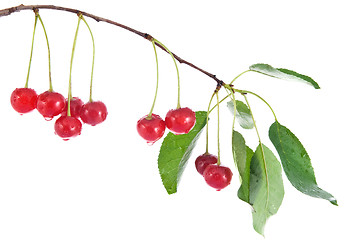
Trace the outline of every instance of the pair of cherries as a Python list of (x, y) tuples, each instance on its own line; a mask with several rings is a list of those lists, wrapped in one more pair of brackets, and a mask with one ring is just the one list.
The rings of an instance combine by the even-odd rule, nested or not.
[(188, 132), (192, 129), (195, 124), (196, 120), (195, 112), (190, 109), (191, 108), (185, 107), (187, 108), (180, 108), (169, 110), (164, 121), (159, 115), (153, 114), (150, 116), (147, 115), (138, 120), (137, 125), (137, 130), (140, 136), (147, 141), (148, 144), (152, 144), (161, 138), (164, 134), (166, 127), (172, 132), (177, 135), (189, 133)]
[(207, 153), (205, 153), (196, 158), (195, 165), (197, 170), (204, 178), (207, 184), (212, 187), (219, 191), (224, 188), (228, 186), (230, 183), (233, 175), (231, 171), (228, 167), (222, 166), (221, 166), (217, 164), (218, 160), (217, 156)]
[(68, 101), (59, 93), (51, 91), (47, 91), (39, 95), (31, 88), (16, 88), (12, 93), (10, 99), (11, 104), (14, 109), (21, 114), (30, 112), (36, 108), (41, 115), (47, 120), (51, 120), (56, 116), (62, 114), (55, 122), (55, 133), (66, 141), (81, 134), (82, 126), (80, 119), (85, 123), (94, 126), (104, 121), (107, 116), (107, 110), (105, 104), (99, 101), (94, 101), (84, 104), (82, 100), (75, 97), (70, 100), (70, 116), (68, 116), (67, 111)]

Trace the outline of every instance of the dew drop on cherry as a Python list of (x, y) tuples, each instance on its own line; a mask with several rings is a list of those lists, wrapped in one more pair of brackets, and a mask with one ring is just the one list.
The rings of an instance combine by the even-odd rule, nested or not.
[(50, 121), (54, 118), (52, 117), (45, 117), (43, 118), (47, 121)]
[(156, 141), (147, 141), (147, 145), (149, 146), (153, 146), (155, 142)]

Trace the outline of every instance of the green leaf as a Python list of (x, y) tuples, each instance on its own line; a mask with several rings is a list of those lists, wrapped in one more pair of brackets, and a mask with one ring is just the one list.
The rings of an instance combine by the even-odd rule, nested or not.
[[(255, 126), (254, 125), (250, 110), (249, 109), (246, 104), (241, 101), (237, 100), (236, 101), (236, 114), (235, 112), (236, 118), (242, 128), (247, 129), (251, 129)], [(231, 112), (233, 114), (234, 114), (234, 110), (233, 101), (229, 101), (227, 104), (227, 106)]]
[(245, 145), (245, 141), (242, 135), (236, 131), (234, 130), (233, 129), (232, 138), (232, 149), (234, 161), (240, 175), (241, 179), (241, 186), (239, 189), (237, 194), (240, 199), (248, 203), (249, 203), (249, 197), (250, 177), (250, 167), (251, 159), (254, 153), (253, 152), (249, 147)]
[(303, 81), (311, 85), (316, 89), (320, 88), (318, 84), (311, 78), (307, 76), (303, 75), (291, 70), (280, 68), (275, 68), (267, 64), (255, 64), (251, 66), (250, 65), (250, 70), (264, 74), (273, 77), (286, 80), (296, 80)]
[(332, 204), (337, 205), (337, 200), (329, 193), (325, 191), (318, 187), (315, 176), (313, 167), (312, 167), (310, 158), (305, 149), (301, 143), (295, 135), (287, 128), (276, 121), (271, 126), (269, 130), (269, 136), (279, 155), (285, 172), (289, 180), (294, 187), (301, 192), (308, 195), (313, 197), (320, 198), (330, 201)]
[(252, 214), (253, 218), (253, 226), (256, 231), (262, 235), (264, 235), (264, 227), (268, 218), (277, 212), (282, 202), (284, 195), (284, 189), (281, 171), (281, 167), (279, 162), (269, 148), (263, 145), (259, 145), (256, 150), (251, 160), (250, 185), (250, 193), (249, 202), (253, 208)]
[(207, 112), (203, 111), (198, 111), (200, 112), (196, 112), (196, 123), (192, 130), (189, 133), (181, 135), (176, 135), (170, 132), (164, 139), (160, 149), (160, 152), (158, 158), (158, 166), (161, 178), (164, 186), (169, 194), (176, 193), (177, 189), (178, 183), (184, 170), (186, 166), (187, 162), (204, 126), (206, 125), (206, 120)]

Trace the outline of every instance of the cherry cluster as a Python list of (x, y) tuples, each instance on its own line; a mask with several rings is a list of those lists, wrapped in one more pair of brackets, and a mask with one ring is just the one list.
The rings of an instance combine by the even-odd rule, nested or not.
[(55, 133), (64, 140), (68, 140), (81, 134), (82, 126), (81, 119), (83, 123), (94, 126), (103, 122), (106, 118), (108, 113), (105, 104), (100, 101), (90, 101), (85, 104), (83, 102), (80, 98), (74, 97), (70, 100), (70, 103), (59, 93), (52, 91), (46, 91), (38, 95), (33, 89), (25, 87), (27, 88), (16, 88), (12, 93), (10, 99), (11, 104), (14, 110), (22, 114), (28, 113), (35, 109), (48, 121), (52, 120), (56, 116), (60, 116), (55, 123)]
[(196, 168), (198, 172), (202, 175), (203, 175), (204, 179), (208, 185), (216, 189), (219, 191), (229, 185), (231, 181), (233, 173), (231, 171), (228, 167), (222, 166), (218, 164), (218, 160), (217, 156), (208, 153), (204, 153), (196, 158), (195, 165)]
[(143, 116), (137, 123), (137, 130), (140, 136), (145, 139), (147, 143), (151, 145), (162, 137), (165, 133), (166, 127), (172, 132), (177, 135), (189, 133), (188, 132), (192, 129), (195, 124), (196, 120), (195, 112), (187, 107), (181, 108), (169, 110), (164, 121), (159, 115), (154, 114)]

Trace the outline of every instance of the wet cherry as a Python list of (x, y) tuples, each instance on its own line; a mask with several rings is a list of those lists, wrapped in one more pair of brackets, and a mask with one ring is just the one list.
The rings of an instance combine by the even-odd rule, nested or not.
[(165, 129), (166, 128), (165, 121), (159, 116), (153, 113), (151, 119), (147, 119), (147, 115), (138, 120), (137, 125), (137, 130), (140, 136), (145, 139), (147, 143), (152, 144), (158, 140), (164, 135)]
[(104, 103), (100, 101), (93, 101), (85, 104), (83, 106), (80, 113), (80, 117), (83, 122), (90, 125), (94, 126), (103, 122), (106, 118), (108, 114), (107, 109)]
[(38, 97), (36, 93), (33, 89), (27, 88), (16, 88), (12, 93), (10, 99), (11, 104), (15, 111), (16, 111), (22, 114), (27, 113), (31, 111), (36, 108), (37, 98)]
[[(73, 97), (70, 102), (70, 112), (71, 116), (76, 118), (80, 118), (80, 113), (83, 105), (84, 105), (83, 101), (79, 98), (77, 97)], [(67, 98), (65, 102), (65, 107), (62, 113), (60, 114), (63, 116), (67, 116), (67, 109), (68, 103)]]
[(65, 106), (65, 99), (60, 93), (47, 91), (38, 96), (37, 105), (37, 107), (36, 107), (39, 112), (46, 120), (50, 120), (55, 116), (59, 115), (64, 110)]
[(195, 112), (191, 110), (192, 109), (185, 107), (187, 108), (183, 108), (173, 109), (169, 111), (168, 112), (166, 116), (165, 121), (167, 128), (175, 134), (179, 135), (180, 134), (185, 134), (189, 132), (193, 127), (196, 121), (196, 119)]
[(82, 126), (82, 125), (81, 121), (74, 117), (70, 116), (62, 116), (56, 120), (55, 125), (55, 132), (57, 135), (65, 140), (68, 140), (81, 134)]
[(216, 164), (218, 160), (217, 156), (208, 153), (204, 153), (196, 158), (195, 162), (195, 166), (198, 172), (202, 175), (207, 166), (214, 164)]
[(214, 164), (216, 165), (210, 165), (204, 170), (203, 174), (204, 178), (208, 185), (214, 188), (218, 191), (228, 186), (230, 183), (233, 175), (231, 171), (228, 167), (221, 166)]

